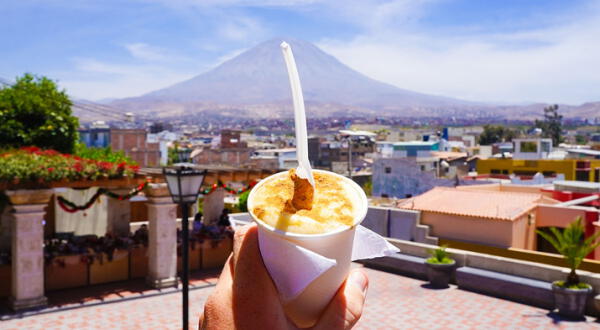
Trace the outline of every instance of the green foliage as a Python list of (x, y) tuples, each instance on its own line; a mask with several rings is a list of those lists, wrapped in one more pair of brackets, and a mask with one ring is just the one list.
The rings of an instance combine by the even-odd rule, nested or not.
[(560, 287), (570, 289), (587, 289), (592, 287), (589, 284), (580, 282), (581, 283), (575, 284), (574, 284), (566, 285), (568, 284), (564, 281), (556, 281), (553, 283)]
[(132, 159), (126, 156), (124, 152), (120, 150), (118, 151), (114, 151), (109, 147), (100, 148), (88, 147), (82, 143), (77, 143), (74, 154), (82, 158), (93, 160), (103, 161), (115, 163), (119, 163), (123, 162), (130, 163), (135, 163)]
[(450, 264), (454, 261), (450, 257), (448, 252), (446, 251), (447, 247), (446, 245), (443, 245), (434, 250), (428, 250), (431, 256), (427, 261), (427, 262), (437, 264)]
[(578, 134), (575, 136), (575, 140), (576, 144), (583, 145), (587, 144), (587, 139), (585, 135)]
[(479, 145), (490, 145), (494, 143), (510, 141), (516, 137), (516, 132), (506, 127), (498, 125), (499, 126), (493, 125), (484, 125), (484, 130), (479, 137)]
[(362, 187), (365, 192), (367, 196), (371, 196), (372, 194), (372, 177), (370, 177), (368, 181), (364, 183)]
[(550, 228), (552, 235), (540, 230), (535, 231), (546, 240), (564, 257), (567, 264), (571, 271), (568, 277), (565, 285), (569, 286), (579, 284), (579, 279), (576, 272), (584, 258), (597, 247), (600, 246), (600, 242), (595, 242), (600, 235), (600, 232), (594, 234), (586, 239), (584, 236), (584, 225), (581, 217), (578, 217), (575, 221), (570, 224), (562, 232), (556, 228), (552, 227)]
[(64, 153), (72, 153), (78, 138), (78, 119), (72, 115), (71, 108), (72, 104), (64, 90), (58, 90), (57, 85), (51, 80), (45, 77), (35, 77), (30, 74), (26, 74), (17, 79), (15, 84), (9, 87), (0, 89), (0, 148), (15, 148), (34, 145), (46, 149), (54, 149)]
[(558, 114), (558, 110), (559, 106), (555, 104), (544, 108), (544, 121), (535, 120), (535, 127), (542, 129), (542, 136), (547, 138), (551, 138), (554, 146), (558, 146), (563, 140), (562, 135), (562, 120), (563, 116)]
[(178, 151), (179, 151), (177, 142), (175, 142), (173, 146), (173, 147), (168, 148), (168, 152), (167, 154), (168, 156), (167, 161), (167, 165), (171, 165), (179, 162), (179, 156)]
[(7, 182), (15, 184), (29, 182), (37, 183), (67, 180), (71, 181), (82, 180), (95, 180), (105, 178), (110, 179), (114, 178), (131, 177), (136, 173), (139, 168), (135, 163), (121, 162), (113, 162), (101, 160), (87, 159), (81, 157), (68, 154), (62, 154), (54, 150), (43, 150), (36, 147), (23, 147), (23, 148), (0, 151), (0, 182)]
[(238, 200), (237, 208), (242, 212), (247, 212), (248, 210), (247, 206), (247, 202), (250, 191), (251, 190), (248, 190), (239, 195)]

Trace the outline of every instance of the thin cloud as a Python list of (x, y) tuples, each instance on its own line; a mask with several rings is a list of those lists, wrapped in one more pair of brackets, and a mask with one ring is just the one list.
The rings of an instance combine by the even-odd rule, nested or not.
[(577, 19), (565, 18), (563, 25), (506, 33), (463, 35), (430, 35), (425, 33), (401, 34), (392, 37), (394, 30), (380, 31), (376, 34), (366, 33), (356, 37), (349, 42), (342, 42), (334, 40), (323, 40), (319, 45), (348, 65), (373, 78), (390, 83), (402, 88), (423, 92), (481, 101), (516, 102), (528, 101), (557, 102), (576, 104), (600, 99), (600, 44), (596, 41), (600, 32), (600, 10), (587, 8), (586, 12), (577, 13)]
[(166, 51), (157, 47), (154, 47), (144, 43), (131, 43), (124, 46), (130, 54), (132, 56), (135, 58), (148, 61), (160, 61), (165, 59), (168, 57)]
[(64, 76), (60, 84), (66, 88), (68, 93), (77, 97), (83, 97), (92, 100), (98, 100), (106, 98), (120, 98), (141, 95), (153, 90), (160, 89), (193, 77), (194, 73), (189, 70), (174, 70), (166, 66), (156, 65), (126, 64), (105, 62), (97, 59), (89, 58), (75, 58), (73, 61), (75, 70), (67, 73), (56, 73), (57, 76)]

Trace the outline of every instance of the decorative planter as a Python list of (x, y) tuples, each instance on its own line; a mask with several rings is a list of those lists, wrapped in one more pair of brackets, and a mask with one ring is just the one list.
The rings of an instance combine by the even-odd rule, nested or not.
[(0, 265), (0, 297), (6, 297), (10, 296), (11, 292), (11, 281), (12, 283), (11, 265), (9, 264), (4, 264)]
[[(196, 244), (195, 248), (193, 250), (191, 246), (190, 246), (188, 254), (189, 260), (189, 270), (191, 271), (200, 269), (201, 263), (202, 251), (202, 247), (200, 244)], [(177, 261), (177, 271), (180, 272), (182, 271), (182, 256), (178, 256)]]
[(231, 238), (228, 237), (220, 240), (204, 240), (202, 247), (202, 268), (205, 269), (214, 268), (218, 268), (223, 267), (228, 258), (232, 251), (233, 243)]
[(81, 255), (69, 255), (67, 256), (59, 256), (52, 259), (45, 267), (45, 288), (47, 291), (68, 288), (84, 286), (88, 284), (88, 265), (87, 261), (83, 260)]
[(128, 269), (129, 271), (129, 251), (115, 250), (112, 261), (108, 261), (108, 255), (103, 255), (102, 263), (97, 257), (94, 260), (89, 269), (90, 273), (90, 284), (97, 284), (104, 283), (127, 280), (129, 276)]
[(432, 287), (437, 288), (447, 288), (454, 270), (456, 262), (452, 259), (452, 263), (446, 264), (437, 264), (426, 262), (428, 279)]
[(87, 180), (69, 181), (65, 180), (49, 182), (42, 181), (38, 182), (25, 181), (21, 182), (0, 182), (0, 190), (36, 189), (44, 189), (64, 187), (71, 188), (87, 188), (97, 186), (108, 188), (115, 187), (131, 187), (144, 182), (146, 178), (140, 175), (137, 175), (133, 178), (123, 178), (107, 179)]
[(582, 289), (569, 289), (558, 286), (555, 281), (552, 285), (555, 303), (555, 308), (558, 309), (558, 313), (569, 318), (579, 319), (583, 318), (587, 298), (592, 291), (592, 288)]
[(137, 246), (132, 248), (130, 252), (130, 267), (129, 274), (131, 279), (136, 278), (142, 278), (147, 276), (148, 272), (148, 248), (144, 246)]

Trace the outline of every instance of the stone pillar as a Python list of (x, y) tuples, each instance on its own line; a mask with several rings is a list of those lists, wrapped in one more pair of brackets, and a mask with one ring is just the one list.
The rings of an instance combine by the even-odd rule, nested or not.
[(47, 299), (44, 295), (44, 270), (43, 247), (43, 229), (44, 209), (53, 194), (53, 190), (15, 190), (17, 191), (6, 191), (12, 210), (10, 222), (11, 230), (12, 276), (12, 289), (9, 304), (12, 309), (17, 311), (42, 307), (47, 304)]
[[(131, 213), (129, 200), (120, 200), (116, 198), (107, 197), (107, 232), (117, 237), (128, 237), (130, 233), (130, 223)], [(124, 195), (131, 191), (127, 188), (119, 188), (117, 189), (111, 189), (111, 192), (121, 195)]]
[(209, 194), (204, 196), (203, 207), (203, 223), (208, 225), (216, 223), (219, 219), (222, 212), (224, 208), (224, 204), (225, 190), (222, 188), (218, 188)]
[(146, 204), (148, 208), (149, 233), (148, 262), (148, 275), (146, 280), (149, 285), (155, 288), (161, 288), (177, 286), (178, 280), (176, 275), (177, 267), (176, 217), (177, 217), (176, 211), (177, 205), (173, 203), (168, 191), (166, 184), (150, 184), (146, 190), (146, 195), (149, 201)]

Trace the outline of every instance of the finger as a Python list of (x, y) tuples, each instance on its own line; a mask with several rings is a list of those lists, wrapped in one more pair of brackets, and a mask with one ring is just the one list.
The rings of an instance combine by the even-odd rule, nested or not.
[(233, 261), (234, 267), (237, 262), (239, 253), (240, 253), (240, 249), (241, 249), (246, 235), (249, 230), (256, 230), (251, 228), (256, 228), (256, 224), (253, 223), (253, 224), (237, 227), (234, 233), (233, 251), (232, 256), (233, 254)]
[(346, 281), (338, 291), (328, 306), (319, 321), (313, 329), (351, 329), (361, 317), (366, 295), (366, 291), (368, 287), (368, 278), (362, 270), (356, 269), (351, 271)]
[(231, 291), (232, 281), (232, 274), (233, 266), (232, 257), (230, 256), (225, 264), (214, 291), (209, 297), (205, 303), (203, 312), (200, 317), (199, 326), (200, 329), (232, 329), (235, 327), (233, 323), (232, 304), (232, 295)]
[(234, 261), (232, 291), (234, 320), (237, 328), (251, 328), (259, 325), (263, 328), (280, 328), (287, 323), (276, 289), (264, 265), (260, 252), (258, 242), (258, 233), (256, 225), (251, 225), (238, 235), (236, 231), (236, 240), (234, 244)]

